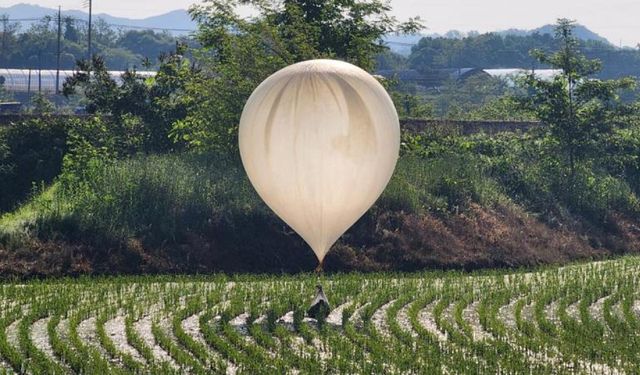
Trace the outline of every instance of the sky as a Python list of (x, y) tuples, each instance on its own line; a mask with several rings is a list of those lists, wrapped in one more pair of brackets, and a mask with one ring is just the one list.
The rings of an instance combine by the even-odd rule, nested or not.
[[(634, 47), (640, 43), (640, 0), (538, 0), (532, 1), (510, 0), (392, 0), (393, 14), (400, 19), (417, 16), (423, 19), (429, 33), (442, 33), (454, 29), (462, 31), (475, 30), (481, 32), (500, 30), (512, 28), (531, 29), (550, 23), (554, 23), (557, 18), (564, 17), (573, 19), (608, 39), (613, 43)], [(181, 8), (186, 9), (196, 0), (94, 0), (94, 12), (103, 13), (130, 18), (143, 18)], [(83, 0), (0, 0), (0, 6), (9, 6), (17, 3), (29, 2), (48, 7), (56, 7), (60, 5), (65, 9), (82, 9)]]

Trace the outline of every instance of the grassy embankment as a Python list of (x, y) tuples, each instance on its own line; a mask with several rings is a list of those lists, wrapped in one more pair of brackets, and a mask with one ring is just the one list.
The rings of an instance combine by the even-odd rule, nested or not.
[[(313, 269), (316, 261), (308, 247), (261, 202), (250, 185), (240, 164), (234, 159), (210, 155), (177, 155), (143, 156), (106, 163), (90, 163), (81, 177), (64, 175), (17, 210), (0, 218), (0, 269), (7, 274), (29, 275), (40, 274), (198, 272), (296, 272)], [(640, 250), (640, 237), (635, 194), (625, 181), (608, 175), (592, 178), (590, 170), (579, 176), (584, 183), (569, 200), (556, 197), (539, 164), (501, 148), (524, 136), (511, 136), (503, 145), (499, 138), (469, 138), (474, 148), (467, 152), (446, 151), (446, 142), (425, 152), (408, 152), (401, 157), (394, 177), (379, 201), (334, 247), (326, 261), (327, 270), (415, 270), (427, 268), (447, 268), (466, 269), (531, 266), (603, 257)]]

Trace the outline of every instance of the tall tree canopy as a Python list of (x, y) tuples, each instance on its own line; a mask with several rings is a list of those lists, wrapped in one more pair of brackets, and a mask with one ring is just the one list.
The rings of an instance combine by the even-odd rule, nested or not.
[(620, 99), (620, 93), (634, 88), (636, 83), (634, 78), (625, 78), (614, 80), (601, 80), (593, 77), (601, 70), (601, 62), (597, 60), (590, 60), (580, 53), (578, 41), (573, 34), (574, 22), (566, 19), (559, 19), (555, 36), (560, 48), (552, 54), (539, 50), (533, 50), (532, 55), (540, 62), (562, 71), (552, 80), (541, 79), (533, 73), (529, 74), (524, 81), (524, 86), (529, 89), (528, 95), (520, 99), (525, 107), (533, 111), (544, 124), (544, 141), (549, 151), (549, 163), (558, 167), (553, 168), (560, 176), (564, 191), (569, 195), (574, 195), (573, 187), (580, 168), (606, 154), (605, 149), (610, 148), (612, 142), (616, 141), (617, 130), (634, 123), (630, 118), (638, 114), (632, 104), (627, 104)]
[[(4, 68), (33, 69), (53, 69), (57, 68), (58, 28), (57, 17), (47, 16), (25, 28), (21, 28), (19, 23), (13, 22), (5, 15), (0, 15), (0, 67)], [(122, 70), (138, 66), (144, 57), (153, 61), (161, 54), (171, 52), (175, 47), (176, 42), (186, 38), (173, 36), (165, 32), (157, 32), (150, 30), (127, 30), (118, 28), (108, 24), (99, 17), (93, 25), (93, 44), (94, 52), (102, 57), (109, 70)], [(62, 19), (61, 28), (61, 69), (73, 69), (77, 60), (85, 58), (87, 53), (87, 27), (81, 20), (68, 16)]]
[[(381, 38), (391, 32), (414, 32), (421, 28), (419, 20), (414, 18), (402, 24), (389, 15), (390, 7), (388, 3), (378, 0), (222, 0), (207, 0), (191, 9), (191, 14), (199, 24), (198, 39), (203, 48), (195, 52), (197, 60), (202, 64), (202, 74), (193, 77), (187, 86), (188, 94), (184, 99), (189, 107), (188, 116), (174, 125), (173, 133), (174, 139), (183, 140), (196, 147), (220, 146), (225, 147), (235, 147), (235, 130), (245, 101), (258, 84), (271, 74), (283, 67), (299, 61), (317, 58), (332, 58), (344, 60), (369, 70), (374, 68), (376, 54), (386, 49)], [(237, 9), (242, 6), (252, 8), (254, 16), (246, 17), (240, 16)]]

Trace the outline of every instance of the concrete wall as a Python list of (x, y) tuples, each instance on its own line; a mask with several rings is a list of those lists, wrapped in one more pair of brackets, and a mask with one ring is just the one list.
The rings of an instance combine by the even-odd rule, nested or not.
[(416, 133), (433, 131), (442, 132), (450, 132), (453, 134), (458, 134), (465, 135), (479, 133), (494, 134), (502, 132), (525, 132), (530, 129), (541, 125), (541, 123), (536, 121), (469, 121), (447, 120), (402, 119), (401, 120), (401, 127), (406, 130)]

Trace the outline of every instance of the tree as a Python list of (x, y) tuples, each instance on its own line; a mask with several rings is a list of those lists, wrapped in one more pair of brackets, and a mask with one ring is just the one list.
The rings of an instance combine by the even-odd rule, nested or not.
[(93, 58), (91, 63), (84, 61), (78, 62), (78, 71), (64, 82), (63, 95), (69, 96), (81, 91), (85, 97), (86, 109), (88, 113), (110, 115), (125, 134), (134, 132), (134, 137), (141, 138), (138, 146), (130, 151), (159, 152), (167, 151), (176, 146), (170, 141), (169, 132), (172, 124), (186, 116), (186, 108), (182, 99), (186, 83), (200, 74), (196, 66), (183, 56), (186, 47), (178, 44), (175, 52), (160, 56), (158, 72), (152, 79), (140, 75), (134, 70), (127, 70), (122, 75), (120, 84), (110, 75), (103, 58), (97, 55)]
[(545, 125), (544, 129), (547, 141), (552, 147), (553, 153), (559, 155), (558, 162), (567, 168), (569, 194), (573, 188), (577, 165), (596, 157), (606, 147), (607, 139), (617, 127), (624, 126), (626, 117), (633, 112), (633, 108), (621, 101), (619, 95), (620, 91), (635, 88), (635, 79), (627, 78), (615, 80), (600, 80), (592, 77), (601, 69), (601, 63), (596, 60), (590, 60), (580, 53), (578, 40), (573, 36), (574, 22), (566, 19), (559, 19), (556, 29), (555, 36), (560, 46), (559, 51), (550, 54), (536, 49), (532, 53), (540, 63), (548, 65), (561, 71), (554, 79), (549, 81), (539, 78), (534, 73), (528, 74), (523, 83), (529, 91), (530, 96), (521, 98), (521, 104), (527, 109), (532, 110)]
[(167, 33), (157, 33), (151, 30), (131, 30), (123, 33), (118, 37), (117, 45), (130, 51), (134, 51), (143, 58), (155, 59), (162, 54), (172, 51), (175, 46), (175, 38)]
[[(47, 16), (38, 21), (33, 23), (26, 29), (20, 29), (19, 23), (13, 22), (5, 15), (0, 15), (0, 66), (7, 68), (57, 69), (57, 21), (53, 17)], [(113, 27), (103, 21), (99, 20), (95, 23), (94, 32), (95, 49), (104, 59), (110, 70), (123, 70), (133, 67), (144, 57), (155, 59), (162, 53), (169, 53), (174, 49), (176, 38), (167, 33), (148, 30), (142, 31), (123, 31)], [(62, 52), (61, 69), (73, 69), (77, 60), (86, 56), (87, 27), (72, 17), (63, 17), (61, 48)]]
[(7, 93), (5, 87), (4, 89), (5, 78), (2, 76), (0, 76), (0, 101), (8, 100), (9, 96)]
[(15, 22), (10, 22), (8, 15), (4, 14), (0, 16), (0, 63), (6, 66), (7, 63), (11, 54), (10, 52), (15, 48), (16, 33), (19, 28), (19, 24)]
[[(529, 35), (522, 35), (490, 33), (477, 35), (470, 33), (462, 39), (450, 39), (442, 37), (424, 37), (413, 48), (408, 60), (408, 65), (413, 69), (421, 71), (427, 71), (444, 68), (521, 68), (526, 69), (547, 67), (537, 63), (536, 59), (528, 53), (533, 49), (538, 49), (549, 52), (561, 49), (560, 41), (552, 34), (546, 33), (542, 32), (535, 32)], [(578, 40), (580, 51), (591, 59), (600, 59), (603, 63), (603, 69), (597, 73), (597, 78), (608, 79), (629, 76), (640, 76), (640, 50), (628, 48), (618, 48), (608, 42), (599, 40)], [(575, 32), (587, 31), (583, 27)]]
[(30, 110), (31, 113), (40, 114), (50, 114), (54, 112), (56, 108), (54, 103), (49, 100), (44, 94), (40, 93), (36, 93), (32, 99), (32, 107)]
[[(235, 130), (246, 99), (260, 82), (279, 69), (292, 63), (315, 58), (335, 58), (347, 61), (369, 70), (374, 68), (376, 54), (386, 49), (381, 38), (389, 32), (414, 32), (420, 28), (419, 21), (414, 19), (406, 23), (400, 23), (388, 14), (390, 8), (387, 3), (377, 0), (226, 0), (222, 1), (206, 0), (203, 4), (191, 8), (191, 14), (199, 24), (197, 38), (203, 48), (195, 53), (203, 67), (204, 75), (195, 76), (186, 86), (188, 95), (185, 100), (189, 108), (189, 115), (182, 121), (176, 122), (172, 133), (175, 140), (184, 140), (194, 147), (235, 148)], [(241, 17), (236, 11), (239, 5), (253, 6), (259, 14), (250, 18)]]
[(434, 110), (431, 104), (423, 102), (419, 96), (407, 93), (401, 93), (396, 91), (392, 91), (391, 96), (400, 117), (407, 118), (432, 118)]
[(482, 107), (489, 102), (505, 95), (511, 94), (513, 90), (505, 80), (480, 74), (462, 80), (448, 79), (441, 89), (441, 93), (434, 100), (434, 104), (440, 116), (450, 118), (460, 118), (472, 111)]
[(68, 16), (63, 18), (64, 26), (64, 39), (73, 42), (79, 42), (80, 40), (80, 34), (75, 24), (75, 21), (73, 17)]

